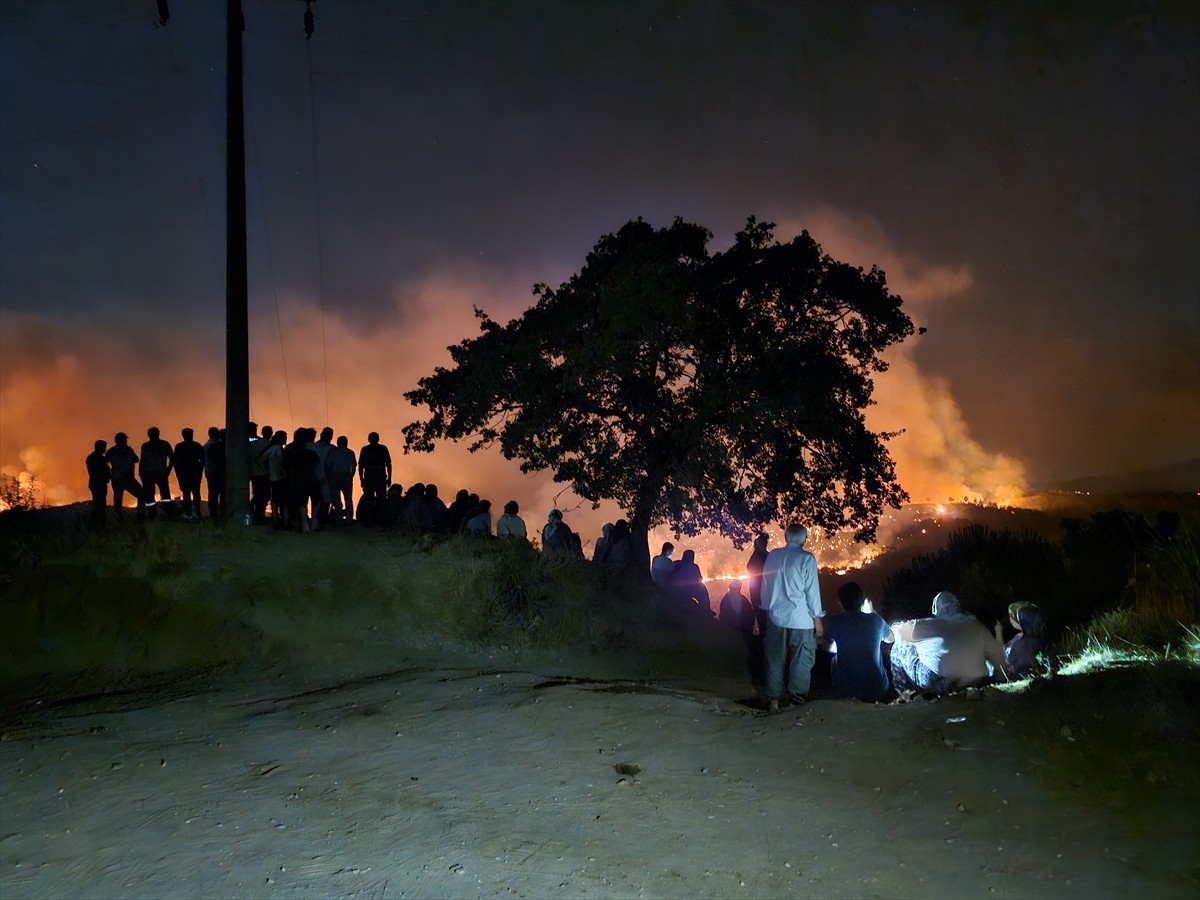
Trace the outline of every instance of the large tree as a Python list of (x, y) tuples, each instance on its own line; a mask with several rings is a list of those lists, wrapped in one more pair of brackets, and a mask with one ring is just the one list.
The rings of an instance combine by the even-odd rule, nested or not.
[(404, 396), (416, 406), (428, 407), (429, 416), (405, 427), (406, 450), (430, 451), (438, 439), (469, 440), (471, 451), (494, 444), (528, 471), (548, 470), (587, 501), (613, 500), (624, 510), (644, 559), (648, 560), (648, 530), (664, 522), (680, 535), (715, 529), (740, 544), (766, 524), (799, 518), (829, 529), (852, 528), (858, 540), (873, 540), (881, 512), (906, 500), (885, 445), (888, 436), (867, 429), (863, 412), (872, 402), (873, 374), (887, 369), (880, 353), (914, 331), (899, 297), (889, 293), (883, 271), (853, 267), (829, 258), (806, 231), (786, 244), (773, 239), (773, 225), (750, 219), (727, 252), (709, 253), (710, 231), (678, 219), (668, 228), (657, 229), (639, 219), (600, 239), (578, 274), (557, 288), (535, 285), (536, 304), (503, 327), (477, 309), (481, 333), (450, 348), (452, 367), (439, 367)]

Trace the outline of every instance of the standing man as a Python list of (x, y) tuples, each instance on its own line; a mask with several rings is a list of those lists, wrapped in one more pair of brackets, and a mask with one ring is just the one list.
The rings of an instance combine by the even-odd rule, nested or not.
[(118, 520), (122, 519), (124, 494), (128, 492), (135, 498), (137, 506), (137, 519), (141, 522), (145, 517), (145, 501), (142, 487), (135, 475), (135, 467), (140, 458), (128, 444), (128, 436), (123, 432), (118, 432), (114, 438), (114, 445), (105, 453), (105, 458), (110, 468), (113, 493), (114, 513)]
[(200, 512), (200, 488), (206, 462), (204, 446), (194, 439), (194, 429), (184, 427), (181, 431), (182, 440), (174, 447), (175, 471), (180, 490), (183, 508), (182, 518), (186, 520), (198, 520)]
[(370, 524), (380, 523), (383, 512), (386, 494), (392, 478), (392, 461), (387, 446), (380, 443), (380, 438), (378, 432), (371, 432), (368, 436), (368, 444), (360, 449), (358, 460), (360, 482), (371, 518)]
[(263, 524), (267, 523), (266, 510), (270, 494), (270, 483), (265, 455), (273, 433), (273, 428), (269, 425), (262, 426), (261, 437), (258, 432), (256, 423), (250, 422), (249, 427), (250, 436), (249, 449), (250, 505), (253, 524)]
[(94, 442), (94, 451), (86, 457), (86, 463), (88, 478), (88, 484), (92, 497), (93, 504), (92, 513), (92, 523), (94, 527), (101, 528), (105, 525), (105, 508), (107, 501), (107, 495), (108, 485), (111, 479), (108, 463), (105, 457), (107, 442), (101, 439)]
[(755, 631), (748, 640), (750, 656), (750, 667), (753, 686), (760, 689), (765, 687), (766, 675), (765, 649), (764, 644), (768, 618), (762, 599), (762, 572), (768, 553), (767, 548), (769, 539), (767, 533), (759, 532), (753, 543), (753, 552), (746, 565), (748, 576), (748, 590), (755, 626)]
[(785, 531), (785, 546), (772, 551), (767, 555), (762, 572), (762, 602), (767, 611), (768, 619), (765, 637), (766, 673), (766, 693), (769, 711), (777, 711), (784, 696), (794, 704), (806, 702), (816, 656), (817, 640), (823, 636), (823, 608), (820, 595), (817, 564), (813, 554), (804, 549), (808, 530), (800, 524), (790, 524)]
[(208, 487), (208, 511), (211, 519), (218, 520), (223, 517), (225, 509), (225, 481), (226, 471), (224, 430), (212, 425), (208, 430), (209, 439), (203, 446), (205, 457), (204, 472)]
[(170, 503), (171, 499), (168, 477), (173, 468), (174, 454), (171, 444), (160, 437), (160, 430), (156, 427), (150, 427), (147, 431), (148, 440), (142, 444), (139, 472), (149, 513), (152, 519), (155, 513), (156, 496), (164, 503)]
[(353, 520), (354, 509), (353, 490), (354, 475), (357, 471), (357, 460), (354, 453), (348, 446), (348, 438), (344, 435), (338, 437), (336, 445), (330, 452), (326, 460), (326, 464), (335, 519), (348, 524)]

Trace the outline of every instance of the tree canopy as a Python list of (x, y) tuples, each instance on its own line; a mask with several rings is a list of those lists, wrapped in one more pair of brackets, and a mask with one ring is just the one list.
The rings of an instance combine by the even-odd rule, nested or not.
[(476, 308), (481, 333), (449, 348), (453, 363), (423, 378), (405, 397), (430, 415), (405, 427), (406, 450), (430, 451), (438, 439), (469, 440), (471, 451), (495, 444), (526, 471), (548, 470), (587, 501), (615, 500), (644, 544), (649, 528), (666, 523), (679, 535), (714, 529), (740, 545), (768, 523), (799, 518), (829, 529), (852, 528), (858, 540), (873, 540), (881, 512), (906, 500), (882, 435), (867, 429), (863, 412), (872, 402), (873, 374), (887, 369), (881, 351), (911, 334), (914, 327), (877, 267), (867, 271), (830, 259), (806, 231), (785, 244), (774, 240), (774, 225), (751, 218), (727, 251), (710, 253), (708, 229), (679, 220), (660, 230), (639, 219), (600, 239), (578, 273), (557, 288), (534, 285), (535, 304), (503, 327)]

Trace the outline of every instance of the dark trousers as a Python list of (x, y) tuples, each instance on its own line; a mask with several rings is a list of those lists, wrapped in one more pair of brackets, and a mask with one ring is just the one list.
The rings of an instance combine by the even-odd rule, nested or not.
[(92, 496), (92, 511), (91, 520), (93, 525), (102, 527), (105, 523), (105, 509), (107, 502), (107, 483), (100, 484), (89, 484), (89, 488)]
[(270, 497), (270, 480), (267, 474), (251, 476), (250, 485), (251, 491), (250, 504), (252, 515), (252, 519), (255, 524), (263, 524), (267, 522), (266, 512), (267, 504)]
[(196, 515), (200, 514), (200, 488), (202, 477), (201, 473), (191, 474), (181, 474), (177, 471), (177, 476), (182, 500), (183, 512), (184, 516)]
[(142, 486), (135, 477), (131, 476), (114, 477), (112, 483), (114, 512), (119, 519), (123, 514), (123, 506), (124, 494), (128, 493), (135, 498), (137, 505), (137, 515), (139, 519), (145, 518), (145, 499)]
[(221, 475), (208, 476), (208, 507), (210, 517), (214, 519), (222, 517), (225, 511), (225, 476)]

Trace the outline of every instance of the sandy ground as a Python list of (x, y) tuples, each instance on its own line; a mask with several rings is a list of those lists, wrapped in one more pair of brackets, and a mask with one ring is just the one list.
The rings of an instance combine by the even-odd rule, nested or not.
[(404, 670), (341, 684), (283, 675), (228, 676), (140, 693), (66, 702), (30, 699), (7, 711), (0, 746), (0, 893), (5, 897), (731, 897), (1194, 897), (1200, 894), (1200, 824), (1194, 735), (1146, 748), (1121, 715), (1093, 702), (1096, 693), (1055, 683), (1036, 696), (990, 691), (887, 707), (824, 700), (768, 717), (737, 702), (739, 685), (715, 684), (701, 691), (656, 683), (582, 681), (554, 674), (414, 665)]

